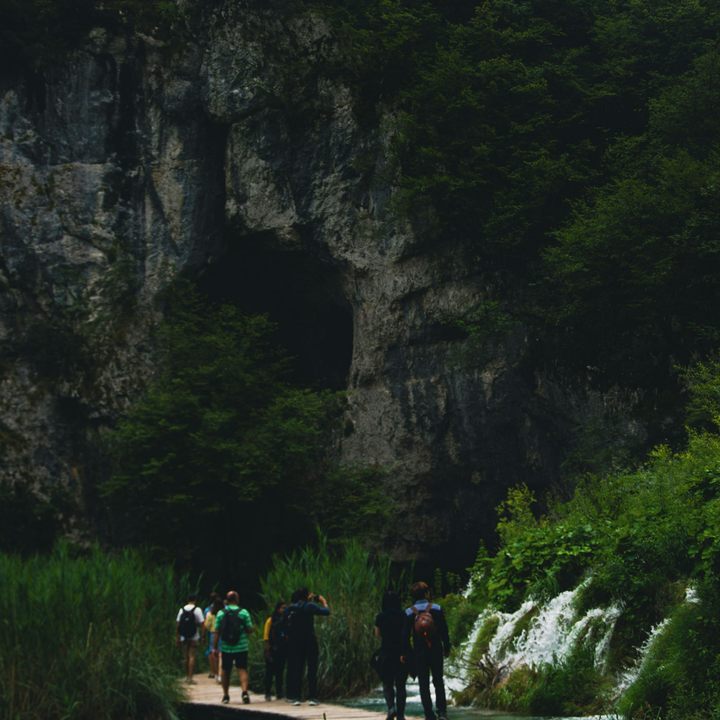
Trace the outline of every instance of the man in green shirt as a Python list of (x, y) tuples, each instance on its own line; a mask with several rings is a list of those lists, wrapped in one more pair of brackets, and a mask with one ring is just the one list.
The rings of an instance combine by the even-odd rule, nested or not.
[(249, 641), (248, 636), (253, 630), (252, 620), (247, 610), (239, 608), (239, 594), (235, 591), (231, 591), (226, 594), (225, 608), (218, 613), (216, 620), (216, 628), (213, 652), (218, 653), (219, 640), (222, 640), (222, 682), (223, 694), (222, 703), (229, 703), (229, 686), (233, 665), (238, 667), (243, 703), (249, 703), (248, 687), (249, 683), (248, 669), (248, 655)]

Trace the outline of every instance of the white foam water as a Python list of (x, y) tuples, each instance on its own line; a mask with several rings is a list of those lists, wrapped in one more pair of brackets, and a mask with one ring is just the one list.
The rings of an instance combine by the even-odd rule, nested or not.
[(592, 608), (579, 617), (576, 611), (576, 599), (587, 583), (583, 583), (573, 590), (560, 593), (544, 604), (532, 599), (527, 600), (513, 613), (485, 611), (477, 619), (467, 640), (455, 655), (455, 659), (449, 669), (451, 678), (449, 688), (456, 692), (465, 688), (470, 680), (471, 666), (471, 654), (484, 624), (493, 617), (497, 619), (497, 628), (488, 646), (487, 655), (490, 661), (501, 667), (504, 676), (523, 665), (534, 668), (563, 662), (582, 643), (588, 643), (593, 649), (595, 666), (602, 672), (605, 668), (608, 652), (615, 625), (623, 610), (618, 604), (605, 608)]

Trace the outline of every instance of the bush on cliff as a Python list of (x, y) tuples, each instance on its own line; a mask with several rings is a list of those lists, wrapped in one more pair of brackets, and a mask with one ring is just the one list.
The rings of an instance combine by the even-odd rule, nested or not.
[(109, 537), (114, 543), (146, 545), (183, 568), (203, 573), (214, 581), (254, 584), (273, 553), (295, 547), (313, 537), (317, 524), (333, 535), (370, 532), (383, 511), (377, 492), (378, 476), (371, 470), (361, 472), (334, 464), (328, 454), (343, 398), (340, 394), (299, 388), (289, 381), (290, 360), (276, 344), (273, 324), (264, 316), (247, 316), (231, 305), (214, 305), (182, 282), (175, 290), (158, 333), (157, 375), (149, 382), (147, 390), (107, 436), (107, 450), (112, 463), (111, 477), (101, 485)]

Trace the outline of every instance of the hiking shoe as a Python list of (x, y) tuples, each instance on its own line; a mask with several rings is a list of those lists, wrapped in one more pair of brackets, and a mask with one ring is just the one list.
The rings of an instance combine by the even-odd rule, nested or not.
[(222, 703), (224, 704), (228, 704), (229, 702), (229, 695), (223, 695), (222, 699)]
[(319, 702), (318, 701), (314, 699), (310, 699), (308, 703), (311, 706), (318, 706), (319, 704)]
[(292, 705), (295, 706), (301, 706), (301, 704), (302, 704), (300, 700), (294, 700), (293, 702), (292, 700)]
[(210, 679), (214, 679), (215, 675), (213, 673), (209, 673), (211, 674), (208, 674), (208, 678)]
[(242, 700), (243, 704), (248, 704), (250, 703), (250, 699), (248, 693), (249, 692), (243, 692), (242, 695)]

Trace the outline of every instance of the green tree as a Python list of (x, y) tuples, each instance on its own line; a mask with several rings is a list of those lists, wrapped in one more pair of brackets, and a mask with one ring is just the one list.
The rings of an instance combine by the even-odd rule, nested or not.
[(176, 299), (159, 333), (159, 374), (150, 382), (145, 396), (134, 405), (107, 438), (114, 466), (111, 478), (101, 487), (110, 512), (114, 540), (148, 544), (175, 558), (185, 567), (202, 568), (213, 577), (254, 576), (272, 552), (292, 545), (312, 534), (321, 509), (313, 507), (328, 468), (325, 450), (340, 403), (337, 394), (294, 388), (285, 380), (290, 361), (273, 345), (273, 325), (263, 316), (245, 316), (232, 306), (213, 307), (184, 287), (181, 299)]
[(720, 300), (719, 187), (720, 133), (708, 123), (708, 111), (720, 102), (720, 55), (713, 49), (699, 57), (688, 72), (667, 86), (652, 102), (647, 132), (614, 145), (611, 156), (614, 177), (575, 209), (573, 220), (555, 234), (556, 242), (544, 252), (553, 300), (547, 304), (548, 319), (571, 332), (575, 346), (572, 357), (601, 366), (607, 384), (622, 376), (625, 383), (641, 387), (660, 386), (672, 372), (672, 363), (688, 363), (696, 356), (712, 352), (720, 340), (720, 327), (713, 309)]

